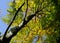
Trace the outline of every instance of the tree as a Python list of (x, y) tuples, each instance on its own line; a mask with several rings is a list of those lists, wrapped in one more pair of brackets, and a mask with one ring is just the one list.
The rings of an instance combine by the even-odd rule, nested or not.
[[(10, 3), (10, 7), (7, 11), (10, 13), (8, 14), (7, 14), (6, 18), (4, 17), (3, 19), (5, 22), (6, 23), (9, 25), (4, 35), (3, 36), (2, 41), (1, 39), (1, 43), (10, 43), (8, 42), (13, 43), (41, 43), (39, 42), (44, 43), (57, 43), (58, 41), (58, 37), (60, 37), (60, 32), (59, 34), (60, 30), (59, 31), (60, 27), (58, 26), (60, 26), (59, 13), (59, 9), (60, 5), (58, 0), (14, 0), (14, 1)], [(11, 24), (10, 22), (11, 20)], [(11, 26), (11, 28), (9, 27)], [(9, 29), (10, 28), (10, 31)]]

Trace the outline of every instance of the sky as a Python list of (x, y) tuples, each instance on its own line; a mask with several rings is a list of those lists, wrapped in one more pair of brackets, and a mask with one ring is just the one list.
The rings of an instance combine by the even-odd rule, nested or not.
[(8, 14), (7, 10), (9, 7), (9, 5), (8, 5), (11, 0), (0, 0), (0, 32), (3, 34), (5, 31), (8, 25), (3, 22), (1, 18), (5, 16), (6, 16), (7, 12)]

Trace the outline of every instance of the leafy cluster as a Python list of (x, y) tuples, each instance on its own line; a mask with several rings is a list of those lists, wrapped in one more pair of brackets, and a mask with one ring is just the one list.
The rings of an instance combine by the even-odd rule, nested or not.
[[(57, 43), (57, 41), (56, 41), (60, 35), (59, 35), (60, 33), (59, 33), (60, 31), (59, 29), (60, 29), (59, 25), (60, 26), (60, 21), (59, 21), (59, 18), (57, 17), (59, 15), (57, 14), (57, 9), (55, 3), (52, 0), (28, 0), (28, 11), (27, 10), (26, 19), (27, 19), (28, 16), (36, 12), (38, 8), (38, 10), (42, 10), (38, 14), (36, 14), (36, 16), (33, 17), (32, 20), (30, 20), (25, 26), (23, 29), (21, 29), (22, 30), (17, 33), (17, 35), (11, 41), (10, 43), (34, 43), (35, 42), (35, 43), (41, 43), (42, 42), (42, 43)], [(13, 27), (13, 26), (18, 26), (21, 22), (25, 12), (26, 10), (27, 5), (26, 5), (27, 3), (26, 2), (27, 0), (15, 0), (15, 2), (11, 2), (9, 4), (10, 5), (10, 8), (7, 10), (9, 12), (6, 17), (3, 18), (3, 19), (5, 23), (9, 24), (12, 18), (12, 19), (16, 11), (17, 11), (18, 8), (19, 8), (19, 6), (21, 6), (22, 3), (25, 2), (25, 4), (22, 8), (18, 13), (17, 17), (15, 18), (15, 21), (13, 23), (11, 27)], [(35, 38), (38, 37), (38, 38)], [(36, 40), (35, 39), (36, 39)], [(35, 41), (34, 41), (35, 40)]]

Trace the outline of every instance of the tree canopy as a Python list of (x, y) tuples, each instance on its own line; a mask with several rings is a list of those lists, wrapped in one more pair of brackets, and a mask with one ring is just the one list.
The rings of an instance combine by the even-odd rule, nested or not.
[[(59, 14), (60, 10), (60, 1), (58, 0), (13, 0), (13, 1), (9, 3), (9, 7), (10, 6), (7, 10), (9, 12), (6, 16), (2, 18), (4, 22), (11, 26), (9, 30), (6, 34), (10, 33), (11, 30), (13, 33), (13, 35), (11, 37), (11, 42), (9, 43), (58, 43), (58, 41), (60, 38), (60, 12)], [(13, 19), (13, 21), (10, 25), (10, 23)], [(14, 20), (13, 18), (14, 16)]]

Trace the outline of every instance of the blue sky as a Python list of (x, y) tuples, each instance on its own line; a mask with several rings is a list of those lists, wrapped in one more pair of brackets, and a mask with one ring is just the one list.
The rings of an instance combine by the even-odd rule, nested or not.
[(7, 24), (4, 23), (1, 18), (5, 16), (7, 16), (5, 15), (9, 12), (7, 12), (7, 8), (9, 8), (8, 3), (12, 0), (0, 0), (0, 32), (3, 34), (5, 31), (7, 27)]

